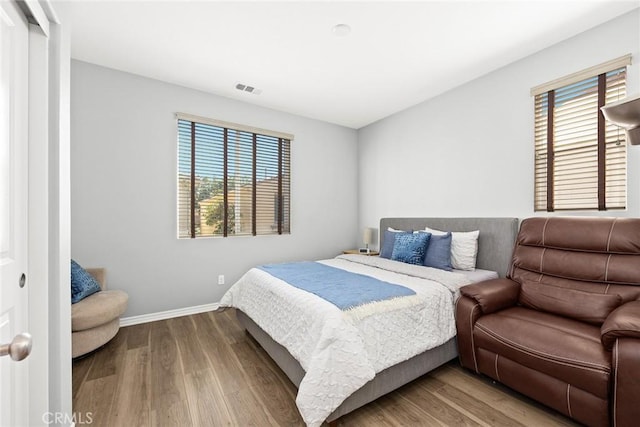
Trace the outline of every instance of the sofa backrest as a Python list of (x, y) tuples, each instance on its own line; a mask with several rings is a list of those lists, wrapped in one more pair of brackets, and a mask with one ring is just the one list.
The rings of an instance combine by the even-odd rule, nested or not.
[(537, 282), (555, 286), (602, 294), (619, 294), (623, 302), (638, 299), (640, 295), (640, 218), (617, 218), (549, 217), (537, 217), (523, 220), (518, 235), (508, 277), (520, 283), (527, 282)]

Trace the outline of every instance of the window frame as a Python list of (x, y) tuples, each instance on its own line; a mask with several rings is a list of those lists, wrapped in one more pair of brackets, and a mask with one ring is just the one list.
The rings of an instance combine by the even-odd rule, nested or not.
[[(294, 138), (291, 134), (181, 113), (176, 113), (177, 145), (177, 201), (177, 239), (191, 239), (213, 237), (229, 237), (291, 234), (290, 216), (291, 190), (291, 143)], [(222, 232), (202, 234), (202, 228), (195, 230), (204, 219), (198, 197), (197, 182), (209, 178), (215, 183), (216, 179), (222, 180), (222, 189), (206, 200), (212, 200), (216, 197), (222, 197), (222, 215), (221, 224)], [(235, 191), (241, 194), (249, 183), (251, 187), (249, 198), (251, 207), (242, 211), (251, 210), (250, 232), (238, 233), (230, 231), (229, 211), (235, 204), (229, 201), (230, 194)], [(259, 218), (258, 208), (267, 209), (262, 205), (269, 195), (281, 202), (274, 207), (274, 221), (267, 226)], [(208, 159), (222, 176), (197, 175), (199, 151), (201, 157), (215, 153), (215, 160)], [(230, 180), (237, 182), (237, 169), (230, 170), (229, 161), (230, 157), (234, 158), (236, 163), (241, 162), (245, 172), (250, 170), (250, 181), (245, 184), (236, 185), (236, 190), (230, 190)], [(258, 179), (257, 165), (261, 162), (278, 167), (268, 178)], [(277, 178), (276, 192), (269, 193), (270, 189), (258, 190), (259, 184), (269, 181), (273, 182), (273, 178)], [(238, 159), (237, 144), (244, 144), (243, 149), (250, 149), (250, 154), (244, 153), (244, 158)], [(205, 155), (199, 144), (218, 143), (218, 149), (209, 147)], [(217, 133), (218, 138), (201, 135), (199, 141), (196, 126), (203, 132)], [(233, 154), (230, 140), (231, 135), (235, 135), (236, 145)], [(188, 179), (188, 192), (182, 188)], [(188, 166), (188, 173), (184, 172), (185, 162)], [(188, 207), (188, 215), (183, 213)], [(234, 220), (234, 228), (239, 225)], [(265, 232), (268, 227), (272, 232)], [(181, 137), (187, 141), (181, 141)]]
[[(606, 122), (600, 108), (606, 104), (609, 88), (609, 77), (612, 86), (622, 85), (623, 89), (622, 97), (626, 95), (627, 73), (626, 67), (631, 63), (631, 54), (610, 61), (533, 88), (531, 94), (534, 99), (534, 212), (572, 211), (587, 210), (592, 211), (623, 210), (627, 208), (626, 194), (628, 187), (626, 140), (623, 132), (614, 125)], [(575, 196), (556, 199), (556, 192), (562, 191), (556, 184), (555, 168), (556, 155), (562, 151), (555, 143), (562, 144), (562, 137), (556, 135), (556, 125), (562, 122), (563, 116), (559, 116), (557, 124), (555, 116), (557, 106), (555, 96), (557, 92), (571, 90), (572, 86), (589, 85), (590, 81), (597, 82), (597, 93), (590, 93), (587, 89), (583, 94), (576, 91), (576, 95), (568, 100), (580, 102), (596, 95), (597, 108), (593, 111), (576, 113), (580, 107), (573, 107), (570, 113), (583, 115), (589, 118), (579, 118), (583, 123), (596, 122), (595, 132), (593, 128), (581, 139), (585, 143), (592, 141), (596, 143), (590, 150), (595, 152), (587, 155), (596, 164), (597, 170), (592, 166), (580, 177), (571, 178), (570, 185), (579, 187), (579, 182), (589, 176), (597, 180), (597, 204), (586, 200), (596, 195), (593, 191), (581, 201), (569, 206)], [(608, 186), (614, 186), (616, 178), (608, 178), (607, 154), (624, 157), (624, 166), (610, 167), (617, 172), (624, 169), (624, 182), (617, 187), (624, 189), (625, 196), (622, 200), (619, 196), (612, 196), (612, 200), (608, 205), (606, 193)], [(617, 130), (617, 146), (622, 141), (624, 147), (616, 152), (608, 146), (612, 127)], [(579, 158), (580, 154), (565, 154), (565, 161)], [(542, 152), (546, 159), (540, 157), (540, 145), (545, 147)]]

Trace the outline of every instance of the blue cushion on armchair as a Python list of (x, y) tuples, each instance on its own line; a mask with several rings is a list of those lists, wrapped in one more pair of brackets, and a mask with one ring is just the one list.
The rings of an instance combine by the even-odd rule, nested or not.
[(71, 300), (72, 304), (76, 303), (92, 294), (101, 290), (100, 285), (95, 278), (77, 263), (73, 260), (71, 260)]

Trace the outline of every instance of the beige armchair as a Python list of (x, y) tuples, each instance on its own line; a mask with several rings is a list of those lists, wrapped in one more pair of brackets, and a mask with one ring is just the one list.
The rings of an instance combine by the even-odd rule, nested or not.
[(107, 290), (105, 268), (94, 268), (86, 269), (100, 284), (102, 291), (95, 293), (72, 305), (72, 357), (76, 358), (96, 349), (105, 344), (115, 336), (119, 329), (120, 317), (127, 308), (128, 294), (120, 290)]

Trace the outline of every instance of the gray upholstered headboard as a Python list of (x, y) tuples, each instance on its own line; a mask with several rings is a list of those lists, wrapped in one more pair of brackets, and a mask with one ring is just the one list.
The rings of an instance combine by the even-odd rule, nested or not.
[(405, 230), (420, 230), (429, 227), (435, 229), (449, 231), (470, 231), (479, 230), (477, 268), (499, 272), (500, 277), (505, 277), (510, 265), (513, 250), (518, 231), (518, 218), (381, 218), (379, 232), (381, 248), (384, 240), (384, 231), (389, 227)]

